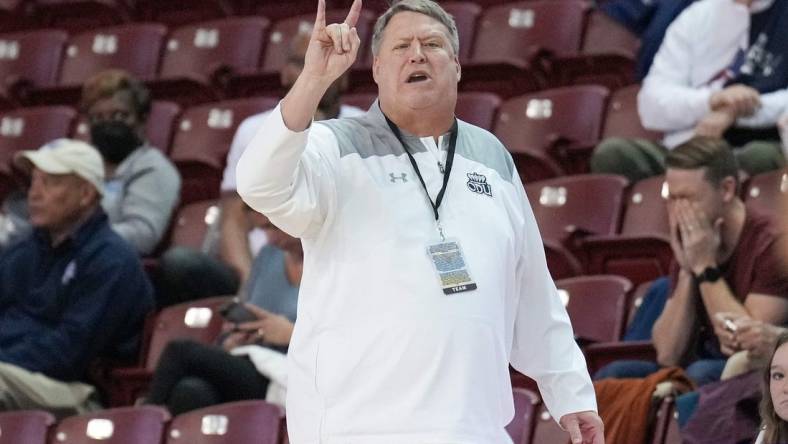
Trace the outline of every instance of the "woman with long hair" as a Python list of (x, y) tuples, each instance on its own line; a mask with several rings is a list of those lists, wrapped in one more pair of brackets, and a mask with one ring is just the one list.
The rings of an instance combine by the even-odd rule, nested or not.
[(762, 422), (762, 430), (756, 441), (756, 444), (775, 444), (788, 443), (788, 332), (780, 335), (777, 340), (768, 366), (763, 370), (763, 396), (760, 407)]

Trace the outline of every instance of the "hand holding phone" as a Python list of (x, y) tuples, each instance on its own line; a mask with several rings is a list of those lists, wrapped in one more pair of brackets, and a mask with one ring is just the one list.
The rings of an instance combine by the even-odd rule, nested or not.
[(234, 298), (231, 302), (220, 308), (220, 314), (228, 321), (237, 324), (239, 324), (258, 320), (258, 317), (245, 306), (238, 298)]

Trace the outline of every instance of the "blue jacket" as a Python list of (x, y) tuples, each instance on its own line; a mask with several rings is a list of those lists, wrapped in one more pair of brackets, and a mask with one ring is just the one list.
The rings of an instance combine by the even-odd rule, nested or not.
[(121, 359), (135, 357), (145, 316), (154, 306), (153, 292), (136, 252), (112, 230), (103, 211), (98, 210), (69, 238), (53, 249), (46, 232), (38, 230), (0, 255), (0, 361), (11, 364), (61, 380), (70, 381), (83, 379), (89, 362), (99, 356)]

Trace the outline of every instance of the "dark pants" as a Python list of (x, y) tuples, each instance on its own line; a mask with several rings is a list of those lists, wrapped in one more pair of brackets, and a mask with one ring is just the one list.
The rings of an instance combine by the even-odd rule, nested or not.
[[(608, 378), (643, 378), (659, 370), (660, 366), (655, 362), (635, 360), (622, 360), (611, 363), (597, 371), (593, 378), (597, 380)], [(685, 372), (688, 378), (694, 382), (698, 387), (712, 382), (718, 381), (724, 368), (726, 361), (725, 359), (701, 359), (694, 362), (685, 368)]]
[(158, 306), (162, 308), (171, 305), (214, 296), (233, 295), (238, 292), (240, 285), (240, 279), (236, 271), (226, 264), (214, 258), (199, 251), (183, 247), (173, 247), (165, 252), (161, 258), (156, 281)]
[(169, 343), (162, 354), (154, 375), (147, 403), (167, 406), (173, 416), (188, 411), (221, 403), (252, 399), (265, 399), (269, 382), (246, 357), (234, 356), (217, 347), (205, 345), (190, 341), (174, 341)]

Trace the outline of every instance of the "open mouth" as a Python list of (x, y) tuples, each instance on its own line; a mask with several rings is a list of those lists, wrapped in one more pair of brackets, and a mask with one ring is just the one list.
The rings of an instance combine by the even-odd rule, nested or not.
[(429, 80), (429, 76), (427, 74), (419, 72), (418, 72), (411, 74), (407, 79), (406, 83), (416, 83), (423, 82)]

